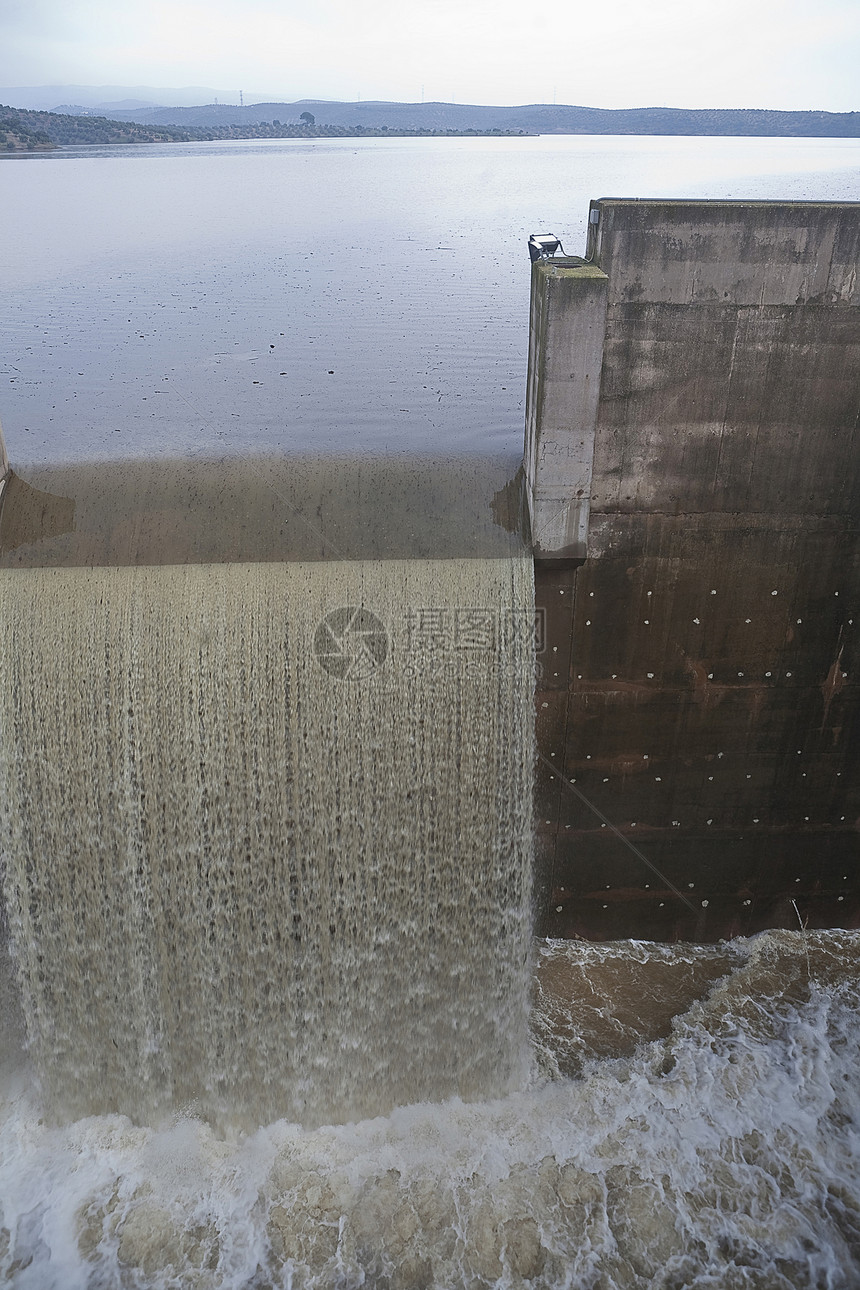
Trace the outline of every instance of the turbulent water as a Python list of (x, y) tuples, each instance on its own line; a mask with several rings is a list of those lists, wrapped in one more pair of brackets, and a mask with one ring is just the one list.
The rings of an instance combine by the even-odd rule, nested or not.
[[(7, 1078), (0, 1141), (0, 1267), (7, 1281), (23, 1290), (94, 1290), (105, 1287), (358, 1290), (485, 1290), (490, 1287), (758, 1290), (849, 1287), (860, 1283), (858, 934), (782, 932), (712, 948), (542, 943), (538, 948), (535, 1044), (540, 1069), (529, 1089), (495, 1101), (416, 1105), (373, 1120), (309, 1130), (282, 1120), (248, 1135), (219, 1135), (202, 1121), (179, 1118), (159, 1129), (137, 1127), (121, 1115), (93, 1117), (58, 1129), (44, 1125), (36, 1099)], [(614, 1041), (626, 1056), (583, 1058), (587, 1048), (611, 1052)], [(575, 1079), (558, 1071), (573, 1059), (580, 1070)]]
[(521, 1086), (527, 1069), (527, 964), (530, 936), (533, 604), (530, 561), (511, 559), (14, 570), (0, 579), (0, 826), (10, 929), (34, 1066), (49, 1113), (61, 1120), (118, 1110), (144, 1123), (178, 1107), (222, 1125), (259, 1124), (284, 1116), (308, 1125), (372, 1115), (424, 1099), (495, 1097)]

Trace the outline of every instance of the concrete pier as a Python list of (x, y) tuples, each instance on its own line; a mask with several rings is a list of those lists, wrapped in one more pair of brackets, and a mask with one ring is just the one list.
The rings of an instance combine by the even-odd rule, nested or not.
[(533, 268), (526, 466), (537, 560), (536, 582), (545, 624), (537, 705), (541, 766), (537, 813), (542, 934), (711, 939), (772, 926), (858, 925), (860, 921), (857, 636), (860, 625), (860, 285), (860, 204), (603, 201), (592, 202), (586, 257), (538, 262)]
[(587, 548), (595, 441), (605, 329), (608, 278), (603, 272), (588, 263), (545, 261), (533, 278), (530, 326), (531, 348), (524, 467), (527, 479), (532, 536), (536, 556), (585, 558)]

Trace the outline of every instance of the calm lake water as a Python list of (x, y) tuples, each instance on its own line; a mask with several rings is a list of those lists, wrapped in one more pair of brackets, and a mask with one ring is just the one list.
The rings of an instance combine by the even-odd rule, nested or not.
[(0, 413), (12, 460), (19, 464), (91, 458), (282, 449), (291, 452), (478, 452), (515, 461), (522, 445), (529, 292), (528, 235), (539, 230), (556, 232), (570, 254), (584, 252), (588, 201), (600, 195), (844, 200), (860, 198), (860, 140), (751, 139), (549, 136), (518, 139), (295, 140), (129, 147), (81, 147), (5, 162), (0, 177), (6, 236), (1, 254)]

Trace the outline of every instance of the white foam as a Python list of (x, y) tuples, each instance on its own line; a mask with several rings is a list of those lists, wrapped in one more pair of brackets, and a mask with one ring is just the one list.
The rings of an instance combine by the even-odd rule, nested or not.
[[(5, 1278), (20, 1287), (265, 1287), (546, 1287), (842, 1287), (860, 1279), (860, 1110), (856, 955), (860, 940), (854, 933), (779, 934), (728, 946), (735, 964), (715, 986), (711, 978), (664, 1038), (643, 1042), (631, 1057), (594, 1060), (580, 1079), (544, 1080), (501, 1100), (404, 1107), (385, 1117), (311, 1130), (281, 1120), (248, 1135), (219, 1136), (202, 1122), (185, 1119), (159, 1131), (135, 1127), (123, 1117), (96, 1117), (55, 1130), (44, 1125), (32, 1094), (5, 1103), (0, 1134), (0, 1193), (11, 1244), (0, 1262)], [(600, 947), (601, 957), (644, 956), (642, 946)], [(655, 946), (654, 960), (663, 963), (676, 951)]]

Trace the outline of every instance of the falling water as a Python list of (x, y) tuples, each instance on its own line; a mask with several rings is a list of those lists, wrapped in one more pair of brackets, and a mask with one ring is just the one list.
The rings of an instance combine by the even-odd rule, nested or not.
[(283, 1117), (307, 1125), (377, 1115), (424, 1099), (497, 1097), (522, 1086), (528, 1067), (527, 1018), (530, 931), (532, 600), (530, 561), (518, 559), (15, 569), (0, 574), (0, 822), (9, 920), (31, 1055), (45, 1102), (55, 1120), (118, 1112), (148, 1124), (182, 1108), (221, 1126), (254, 1126)]

